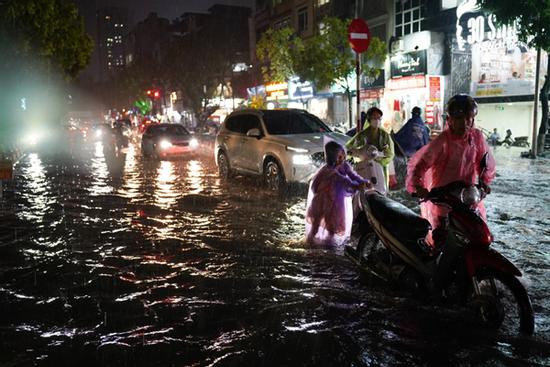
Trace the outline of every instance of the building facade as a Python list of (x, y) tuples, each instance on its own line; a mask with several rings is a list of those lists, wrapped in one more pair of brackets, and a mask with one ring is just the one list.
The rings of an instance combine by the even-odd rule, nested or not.
[[(418, 106), (422, 109), (424, 118), (431, 128), (439, 130), (445, 126), (445, 103), (455, 93), (467, 93), (475, 97), (480, 106), (476, 124), (487, 132), (497, 128), (502, 135), (509, 128), (515, 136), (531, 136), (532, 127), (535, 63), (536, 52), (519, 41), (513, 27), (497, 27), (494, 15), (483, 13), (475, 0), (307, 0), (283, 0), (274, 2), (257, 1), (254, 19), (254, 43), (268, 27), (276, 28), (283, 25), (291, 25), (300, 36), (305, 38), (315, 33), (324, 16), (347, 18), (361, 17), (366, 20), (373, 35), (385, 41), (388, 46), (388, 58), (380, 77), (376, 80), (361, 79), (361, 110), (377, 105), (384, 113), (383, 127), (396, 131), (410, 118), (412, 108)], [(347, 101), (341, 90), (334, 87), (321, 92), (303, 83), (298, 89), (307, 89), (309, 94), (301, 92), (299, 101), (293, 101), (290, 91), (296, 89), (290, 80), (286, 85), (261, 86), (254, 89), (264, 90), (268, 100), (276, 98), (277, 106), (306, 108), (332, 125), (339, 125), (349, 120)], [(309, 29), (300, 28), (299, 15), (307, 9)], [(546, 55), (542, 56), (541, 71), (546, 69)]]
[(107, 80), (112, 73), (118, 69), (123, 68), (126, 62), (125, 46), (126, 42), (126, 37), (128, 33), (128, 9), (117, 7), (106, 7), (97, 10), (97, 45), (99, 68), (99, 78), (103, 81)]

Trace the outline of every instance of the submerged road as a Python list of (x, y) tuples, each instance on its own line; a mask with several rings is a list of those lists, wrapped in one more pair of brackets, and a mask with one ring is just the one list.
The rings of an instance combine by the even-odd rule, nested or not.
[[(165, 161), (143, 160), (137, 145), (131, 144), (123, 154), (115, 155), (97, 142), (73, 145), (60, 153), (30, 152), (17, 164), (14, 183), (8, 188), (0, 208), (0, 365), (17, 366), (410, 366), (550, 366), (550, 162), (519, 159), (519, 150), (505, 149), (496, 150), (498, 176), (486, 204), (491, 227), (496, 237), (495, 247), (522, 269), (536, 314), (536, 334), (531, 338), (476, 332), (462, 322), (462, 312), (428, 304), (386, 284), (362, 276), (339, 248), (309, 248), (302, 245), (306, 190), (299, 187), (284, 198), (263, 190), (257, 179), (238, 177), (226, 183), (219, 180), (210, 149), (204, 146), (201, 154), (185, 159)], [(415, 205), (402, 191), (392, 195)]]

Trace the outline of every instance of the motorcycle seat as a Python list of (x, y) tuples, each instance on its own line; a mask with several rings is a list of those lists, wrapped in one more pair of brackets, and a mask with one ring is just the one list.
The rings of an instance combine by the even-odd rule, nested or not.
[(420, 216), (404, 205), (389, 198), (377, 192), (373, 192), (365, 195), (368, 204), (371, 209), (372, 215), (398, 240), (406, 245), (411, 250), (416, 253), (421, 250), (418, 244), (418, 240), (425, 238), (431, 228), (430, 223), (424, 218)]

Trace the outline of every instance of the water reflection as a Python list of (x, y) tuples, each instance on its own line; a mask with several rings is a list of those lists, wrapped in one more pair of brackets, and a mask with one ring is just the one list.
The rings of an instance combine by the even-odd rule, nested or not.
[(112, 192), (112, 188), (107, 184), (108, 180), (107, 179), (109, 175), (109, 171), (104, 152), (104, 147), (102, 142), (96, 142), (95, 145), (94, 155), (91, 161), (91, 174), (93, 178), (89, 191), (91, 195), (101, 195), (108, 194)]
[(27, 180), (28, 190), (27, 194), (25, 196), (33, 210), (29, 211), (22, 211), (20, 215), (26, 219), (34, 219), (32, 220), (42, 221), (48, 206), (48, 200), (47, 191), (48, 183), (46, 180), (44, 165), (37, 153), (30, 153), (28, 159), (28, 166), (24, 169), (23, 174)]
[[(0, 360), (10, 365), (25, 365), (31, 357), (46, 365), (77, 365), (86, 359), (89, 365), (263, 365), (340, 366), (365, 365), (426, 365), (435, 351), (442, 365), (464, 365), (463, 361), (476, 360), (481, 365), (499, 365), (504, 360), (517, 365), (548, 361), (548, 343), (532, 344), (533, 356), (521, 357), (509, 347), (498, 347), (494, 337), (457, 337), (454, 332), (460, 322), (446, 321), (446, 312), (412, 299), (396, 288), (364, 281), (355, 267), (334, 249), (312, 249), (297, 244), (304, 232), (305, 191), (283, 199), (266, 191), (254, 179), (239, 177), (221, 183), (210, 155), (188, 160), (161, 161), (142, 158), (132, 143), (125, 154), (117, 156), (95, 143), (83, 153), (82, 161), (72, 161), (56, 173), (47, 157), (27, 156), (18, 175), (23, 186), (15, 196), (22, 204), (20, 225), (28, 225), (35, 231), (35, 214), (50, 226), (38, 232), (52, 249), (21, 241), (16, 243), (26, 258), (6, 257), (1, 273), (0, 306), (4, 323)], [(531, 289), (537, 309), (537, 333), (548, 334), (548, 268), (539, 264), (547, 262), (547, 245), (534, 242), (548, 231), (536, 221), (549, 217), (544, 195), (535, 207), (540, 194), (536, 192), (532, 198), (515, 200), (518, 185), (505, 174), (497, 178), (489, 207), (505, 253), (534, 279)], [(47, 197), (64, 204), (64, 221), (58, 221), (57, 205), (45, 214)], [(528, 225), (527, 241), (515, 241), (520, 227)], [(530, 218), (525, 208), (537, 208), (540, 218)], [(51, 190), (51, 182), (59, 184), (59, 190)], [(44, 248), (50, 255), (45, 261)]]
[(170, 161), (161, 161), (159, 166), (157, 170), (157, 174), (155, 196), (155, 203), (159, 205), (160, 207), (169, 208), (176, 203), (177, 193), (173, 190), (176, 178), (175, 171), (174, 162)]
[(137, 158), (136, 147), (132, 142), (128, 148), (125, 163), (123, 177), (123, 184), (119, 191), (120, 195), (129, 199), (138, 199), (140, 196), (140, 188), (142, 180), (139, 174)]

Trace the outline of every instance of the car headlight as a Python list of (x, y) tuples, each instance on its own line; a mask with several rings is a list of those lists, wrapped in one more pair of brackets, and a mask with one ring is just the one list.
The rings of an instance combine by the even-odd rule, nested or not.
[(294, 147), (290, 146), (286, 146), (286, 150), (291, 151), (298, 153), (307, 153), (308, 151), (307, 149)]
[(312, 164), (312, 160), (309, 154), (294, 154), (292, 157), (292, 161), (294, 165), (307, 165)]
[(194, 149), (195, 147), (196, 149), (199, 145), (199, 143), (197, 139), (195, 138), (191, 138), (189, 142), (189, 146)]
[(162, 140), (159, 144), (160, 148), (163, 149), (170, 149), (168, 148), (172, 147), (172, 143), (171, 142), (166, 140)]
[(25, 142), (29, 145), (33, 146), (37, 144), (40, 140), (40, 135), (37, 133), (29, 133), (25, 138)]

